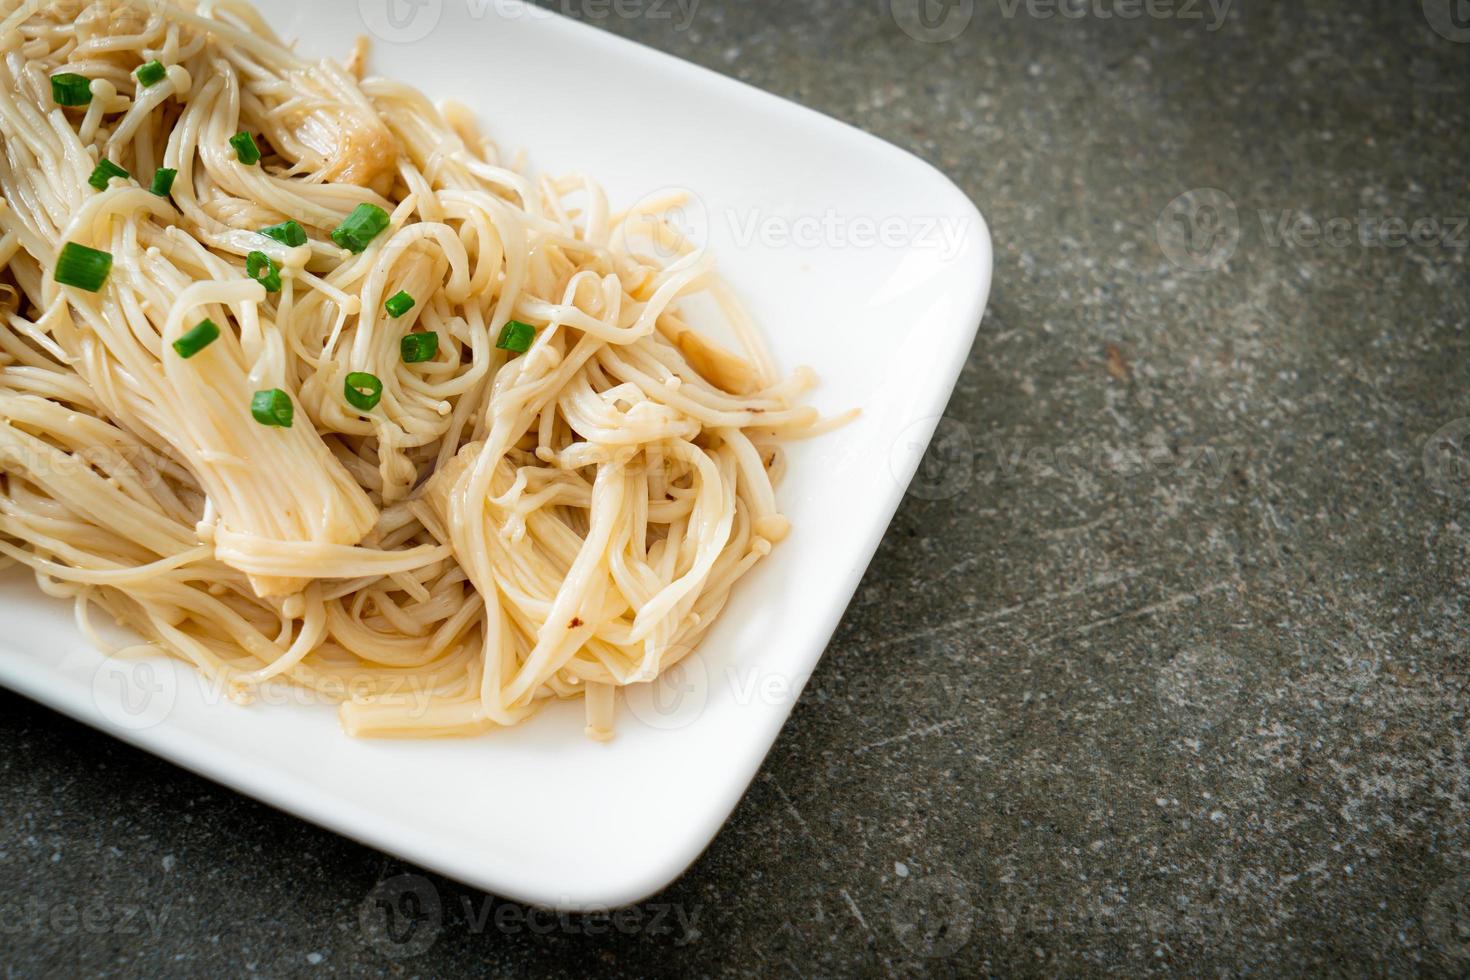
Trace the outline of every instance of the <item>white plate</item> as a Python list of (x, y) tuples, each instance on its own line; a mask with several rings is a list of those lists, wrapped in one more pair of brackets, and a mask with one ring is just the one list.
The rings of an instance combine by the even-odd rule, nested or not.
[(701, 198), (688, 214), (762, 325), (784, 370), (811, 364), (823, 378), (814, 403), (828, 413), (860, 405), (862, 419), (825, 437), (795, 446), (779, 499), (795, 531), (741, 586), (688, 670), (620, 710), (617, 739), (607, 746), (584, 739), (581, 705), (557, 705), (520, 727), (462, 741), (356, 741), (341, 734), (332, 706), (285, 703), (233, 706), (172, 662), (107, 662), (80, 637), (67, 604), (43, 598), (28, 575), (0, 576), (0, 681), (23, 694), (260, 800), (464, 882), (518, 900), (573, 910), (635, 902), (671, 883), (710, 842), (756, 772), (842, 615), (904, 492), (969, 350), (989, 292), (992, 258), (988, 229), (968, 198), (931, 166), (869, 135), (706, 70), (512, 0), (268, 1), (259, 6), (308, 54), (343, 56), (357, 35), (376, 30), (373, 70), (469, 104), (501, 147), (525, 147), (532, 167), (547, 173), (586, 172), (603, 182), (616, 209), (662, 187), (695, 187)]

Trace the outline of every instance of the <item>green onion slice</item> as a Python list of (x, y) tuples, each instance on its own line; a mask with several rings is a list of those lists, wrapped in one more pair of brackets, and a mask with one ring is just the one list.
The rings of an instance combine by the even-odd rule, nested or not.
[(150, 87), (165, 79), (167, 72), (162, 63), (155, 59), (141, 65), (135, 72), (135, 76), (140, 84), (145, 87)]
[(279, 292), (282, 284), (278, 266), (265, 252), (253, 251), (247, 254), (246, 270), (248, 276), (262, 285), (268, 293)]
[(523, 322), (512, 320), (506, 323), (499, 336), (495, 347), (521, 354), (529, 350), (535, 338), (536, 331), (534, 327)]
[(191, 329), (183, 334), (171, 344), (173, 348), (182, 359), (190, 359), (220, 337), (220, 328), (211, 320), (206, 318)]
[(351, 372), (346, 377), (344, 387), (344, 397), (349, 404), (362, 411), (370, 411), (378, 404), (382, 396), (383, 386), (381, 380), (371, 373), (361, 372)]
[(286, 428), (291, 428), (294, 416), (294, 407), (289, 395), (281, 389), (273, 389), (254, 393), (251, 403), (251, 414), (261, 425)]
[(395, 318), (401, 317), (414, 307), (416, 301), (405, 291), (400, 291), (385, 302), (384, 306), (389, 315)]
[(258, 163), (261, 158), (261, 154), (253, 135), (247, 131), (241, 131), (230, 138), (229, 142), (236, 152), (237, 158), (240, 163), (248, 166)]
[(166, 197), (170, 194), (172, 186), (177, 175), (177, 170), (168, 168), (159, 168), (154, 174), (150, 188), (151, 192), (156, 196)]
[(437, 333), (433, 332), (410, 333), (402, 337), (400, 343), (400, 351), (403, 362), (408, 363), (419, 363), (431, 360), (437, 355), (439, 340)]
[(88, 105), (92, 98), (90, 90), (90, 79), (83, 75), (72, 73), (60, 73), (50, 77), (53, 100), (57, 105), (72, 107)]
[(130, 177), (129, 173), (124, 169), (111, 161), (104, 158), (97, 165), (88, 180), (88, 184), (99, 191), (107, 189), (109, 180), (115, 177), (126, 178)]
[(389, 226), (390, 218), (387, 213), (375, 205), (364, 203), (357, 206), (354, 210), (331, 235), (332, 240), (341, 247), (357, 254), (363, 252), (374, 238)]
[(110, 253), (93, 249), (73, 242), (68, 242), (62, 248), (58, 256), (54, 277), (56, 282), (97, 293), (108, 278), (113, 260)]
[(302, 226), (294, 220), (289, 219), (281, 223), (261, 229), (259, 233), (288, 246), (295, 247), (307, 244), (307, 236)]

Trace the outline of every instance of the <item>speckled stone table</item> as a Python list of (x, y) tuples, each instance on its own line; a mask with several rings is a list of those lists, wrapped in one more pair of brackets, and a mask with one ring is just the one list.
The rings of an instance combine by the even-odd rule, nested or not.
[[(750, 792), (706, 855), (664, 895), (616, 917), (560, 918), (488, 898), (313, 828), (133, 751), (9, 694), (0, 697), (0, 960), (6, 976), (108, 972), (124, 975), (862, 975), (1323, 973), (1464, 975), (1470, 971), (1470, 649), (1466, 625), (1470, 468), (1460, 440), (1470, 431), (1470, 181), (1470, 22), (1451, 1), (1068, 0), (920, 1), (566, 0), (558, 9), (847, 120), (922, 155), (954, 178), (989, 216), (997, 246), (994, 298), (935, 444), (816, 675)], [(438, 900), (437, 927), (397, 943), (380, 928), (384, 881)]]

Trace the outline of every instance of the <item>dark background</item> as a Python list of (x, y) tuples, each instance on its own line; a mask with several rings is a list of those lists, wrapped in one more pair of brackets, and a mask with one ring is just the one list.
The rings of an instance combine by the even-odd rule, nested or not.
[[(1470, 969), (1470, 649), (1465, 621), (1469, 465), (1452, 451), (1470, 427), (1467, 302), (1470, 4), (1439, 3), (1233, 0), (1225, 23), (1179, 17), (1184, 0), (1134, 20), (1040, 16), (1051, 7), (982, 1), (957, 37), (938, 41), (911, 17), (915, 1), (702, 0), (686, 30), (667, 17), (606, 13), (596, 0), (571, 0), (557, 9), (849, 121), (924, 157), (951, 176), (987, 214), (997, 244), (994, 297), (934, 447), (801, 703), (728, 827), (682, 880), (623, 920), (538, 918), (412, 868), (200, 780), (9, 694), (0, 695), (0, 960), (7, 976), (109, 971), (120, 974), (677, 975), (1316, 973), (1465, 975)], [(439, 899), (439, 928), (387, 938), (376, 898), (404, 888)], [(1390, 221), (1421, 222), (1418, 241), (1400, 241)], [(1352, 231), (1323, 242), (1310, 229), (1333, 220)]]

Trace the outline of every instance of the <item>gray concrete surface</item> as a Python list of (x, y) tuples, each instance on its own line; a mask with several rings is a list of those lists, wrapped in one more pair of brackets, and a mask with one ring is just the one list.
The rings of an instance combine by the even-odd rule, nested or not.
[(1451, 20), (1452, 3), (1234, 0), (1221, 24), (1208, 3), (1083, 3), (1084, 17), (1049, 17), (1046, 3), (953, 3), (953, 20), (913, 18), (915, 2), (702, 0), (689, 22), (574, 0), (565, 11), (849, 121), (922, 155), (953, 177), (987, 212), (998, 245), (993, 301), (934, 448), (810, 686), (749, 793), (705, 857), (665, 893), (619, 920), (538, 918), (432, 875), (441, 925), (393, 943), (373, 888), (415, 870), (171, 768), (10, 695), (0, 696), (0, 957), (6, 974), (453, 976), (1248, 974), (1465, 975), (1470, 971), (1470, 650), (1465, 617), (1470, 469), (1452, 450), (1470, 425), (1467, 245), (1470, 22)]

